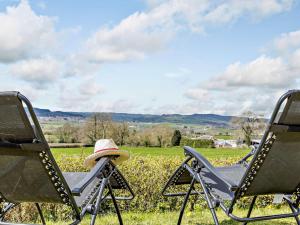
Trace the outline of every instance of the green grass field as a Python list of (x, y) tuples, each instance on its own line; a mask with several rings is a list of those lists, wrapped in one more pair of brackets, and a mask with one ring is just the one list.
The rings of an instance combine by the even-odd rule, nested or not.
[(214, 138), (219, 139), (229, 140), (234, 139), (234, 137), (230, 135), (215, 135)]
[[(183, 148), (179, 147), (162, 148), (154, 147), (133, 147), (125, 146), (120, 149), (128, 150), (132, 156), (149, 156), (153, 157), (158, 156), (164, 156), (169, 157), (176, 156), (180, 156), (184, 157), (184, 153)], [(249, 151), (249, 149), (242, 149), (236, 148), (238, 149), (222, 148), (200, 148), (196, 150), (206, 157), (212, 159), (240, 158), (247, 154)], [(83, 148), (56, 148), (50, 149), (55, 157), (59, 157), (62, 155), (90, 155), (93, 151), (93, 147), (85, 147)]]
[[(133, 225), (172, 225), (177, 224), (178, 212), (166, 212), (162, 213), (123, 213), (122, 215), (124, 224)], [(182, 221), (182, 225), (214, 225), (210, 212), (207, 210), (199, 211), (201, 210), (196, 210), (192, 212), (187, 211), (184, 216)], [(290, 218), (288, 219), (282, 219), (278, 220), (257, 222), (253, 223), (249, 223), (249, 225), (290, 225), (295, 224), (295, 220)], [(103, 215), (98, 217), (95, 224), (115, 225), (119, 224), (115, 215), (108, 214), (110, 215)], [(233, 221), (228, 217), (220, 210), (216, 213), (218, 214), (220, 221), (219, 221), (221, 225), (240, 225), (240, 223)], [(259, 215), (261, 214), (266, 215), (272, 213), (277, 213), (288, 212), (287, 209), (269, 209), (265, 208), (260, 210), (256, 209), (253, 211), (253, 215)], [(57, 225), (66, 224), (65, 222), (49, 222), (49, 225)], [(81, 224), (84, 225), (88, 225), (90, 220), (86, 217)], [(245, 210), (237, 210), (237, 214), (245, 214)]]

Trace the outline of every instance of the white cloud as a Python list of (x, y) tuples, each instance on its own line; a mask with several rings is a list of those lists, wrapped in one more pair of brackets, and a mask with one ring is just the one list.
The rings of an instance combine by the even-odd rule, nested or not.
[(300, 63), (299, 65), (300, 59), (300, 48), (296, 49), (291, 55), (290, 60), (291, 67), (294, 72), (298, 72), (298, 74), (297, 74), (299, 77), (300, 67)]
[[(274, 39), (273, 43), (277, 43), (278, 51), (274, 52), (278, 55), (274, 57), (274, 53), (271, 48), (272, 56), (262, 55), (253, 60), (245, 63), (236, 62), (229, 65), (225, 68), (224, 72), (202, 83), (197, 87), (193, 87), (185, 91), (184, 97), (190, 98), (191, 102), (179, 107), (186, 111), (194, 112), (198, 109), (202, 112), (201, 108), (209, 109), (210, 113), (217, 113), (232, 115), (238, 115), (245, 111), (251, 110), (257, 113), (269, 116), (274, 107), (276, 102), (281, 95), (290, 89), (295, 89), (299, 88), (300, 80), (300, 68), (299, 64), (300, 56), (300, 48), (294, 48), (300, 44), (297, 39), (298, 35), (298, 31), (280, 35), (280, 37)], [(209, 102), (202, 101), (209, 96)]]
[[(102, 28), (87, 40), (83, 55), (90, 61), (101, 63), (108, 61), (120, 61), (143, 58), (146, 54), (153, 53), (162, 50), (174, 34), (179, 28), (181, 23), (188, 24), (189, 27), (193, 27), (194, 19), (198, 13), (203, 12), (206, 8), (207, 2), (205, 1), (201, 2), (193, 0), (177, 1), (179, 0), (172, 0), (157, 5), (146, 12), (136, 12), (121, 21), (120, 23), (113, 27), (106, 27)], [(177, 23), (181, 20), (180, 24)]]
[(239, 62), (234, 63), (229, 65), (222, 74), (208, 81), (205, 85), (206, 88), (211, 89), (221, 89), (245, 87), (264, 87), (273, 88), (284, 87), (289, 85), (293, 83), (293, 78), (295, 74), (290, 71), (289, 66), (282, 58), (278, 57), (274, 58), (268, 57), (263, 55), (246, 64), (242, 64)]
[(146, 0), (147, 5), (152, 8), (153, 7), (159, 6), (158, 5), (163, 3), (165, 0)]
[(49, 17), (45, 16), (36, 15), (32, 10), (27, 0), (22, 0), (17, 6), (13, 6), (7, 7), (5, 13), (0, 13), (0, 22), (1, 26), (0, 33), (0, 62), (14, 62), (21, 59), (34, 56), (38, 56), (44, 52), (44, 51), (51, 52), (51, 51), (57, 43), (57, 34), (54, 28), (54, 19)]
[(274, 42), (274, 46), (276, 50), (282, 51), (286, 51), (300, 46), (300, 30), (299, 30), (287, 33), (280, 34), (282, 35), (280, 37), (275, 39)]
[[(85, 82), (83, 82), (78, 85), (74, 86), (67, 85), (66, 83), (62, 83), (60, 88), (59, 99), (58, 103), (62, 109), (66, 109), (69, 111), (76, 111), (99, 112), (129, 112), (138, 106), (137, 105), (126, 99), (108, 100), (99, 96), (103, 93), (103, 86), (96, 84), (89, 84), (89, 87), (85, 87)], [(94, 88), (99, 90), (92, 89)]]
[(37, 5), (40, 9), (45, 10), (47, 7), (46, 3), (42, 1), (41, 1), (37, 3)]
[(185, 97), (189, 98), (194, 100), (207, 101), (210, 96), (209, 95), (209, 91), (205, 89), (197, 88), (192, 88), (188, 90), (184, 93)]
[(206, 26), (213, 24), (222, 24), (231, 22), (245, 15), (249, 15), (253, 18), (258, 19), (277, 13), (289, 10), (293, 4), (293, 0), (284, 0), (246, 1), (238, 1), (234, 0), (222, 2), (217, 1), (181, 0), (171, 0), (167, 1), (155, 0), (147, 0), (148, 5), (150, 5), (150, 9), (145, 12), (136, 12), (124, 19), (118, 24), (112, 27), (103, 27), (90, 37), (87, 41), (84, 48), (80, 54), (84, 58), (89, 61), (98, 63), (120, 61), (144, 58), (145, 55), (159, 51), (164, 48), (171, 38), (175, 34), (183, 29), (187, 29), (193, 32), (203, 32)]
[(97, 82), (97, 80), (92, 77), (86, 77), (82, 79), (82, 78), (77, 79), (67, 78), (60, 80), (58, 104), (62, 109), (68, 109), (68, 111), (72, 110), (87, 111), (94, 111), (95, 105), (98, 104), (99, 98), (104, 92), (104, 88), (101, 84)]
[(104, 87), (98, 83), (97, 82), (96, 80), (92, 78), (89, 78), (80, 84), (79, 88), (80, 94), (87, 96), (92, 97), (96, 95), (100, 94), (104, 92)]
[(25, 96), (31, 101), (36, 101), (40, 99), (45, 98), (46, 91), (42, 89), (40, 89), (32, 88), (28, 83), (24, 83), (24, 82), (20, 84), (20, 82), (11, 82), (7, 83), (1, 83), (0, 86), (0, 90), (1, 92), (8, 91), (17, 91), (24, 95)]
[(86, 76), (86, 77), (94, 75), (100, 70), (100, 65), (98, 64), (87, 61), (86, 58), (81, 55), (74, 55), (75, 54), (72, 55), (66, 59), (65, 66), (65, 75), (66, 77), (73, 76)]
[(63, 65), (55, 59), (51, 58), (42, 58), (38, 59), (30, 59), (21, 61), (10, 66), (10, 73), (15, 76), (20, 78), (23, 80), (31, 82), (41, 84), (45, 84), (55, 80), (56, 79), (62, 74), (62, 71)]
[(221, 91), (207, 90), (208, 94), (208, 98), (204, 100), (201, 98), (189, 98), (192, 100), (190, 102), (179, 105), (173, 107), (169, 107), (169, 109), (173, 109), (173, 113), (178, 112), (185, 114), (200, 113), (211, 113), (223, 115), (240, 115), (244, 112), (249, 110), (261, 115), (268, 117), (274, 108), (277, 101), (282, 94), (288, 90), (286, 89), (251, 88), (234, 88), (226, 90)]
[(204, 20), (208, 22), (216, 24), (221, 22), (221, 24), (231, 22), (244, 15), (250, 16), (255, 20), (261, 19), (261, 18), (272, 15), (272, 14), (279, 13), (289, 10), (292, 6), (294, 2), (293, 0), (263, 0), (265, 1), (257, 0), (238, 0), (240, 1), (233, 0), (225, 1), (220, 4), (215, 4), (215, 6), (204, 16)]
[(67, 82), (62, 82), (60, 85), (59, 92), (59, 96), (57, 104), (62, 108), (60, 109), (68, 109), (68, 111), (73, 111), (87, 109), (83, 111), (90, 111), (90, 105), (89, 107), (90, 101), (89, 103), (90, 99), (88, 95), (84, 95), (79, 92), (78, 89), (79, 89), (78, 85), (74, 86), (75, 85), (69, 85), (69, 83)]
[(184, 67), (182, 67), (178, 68), (178, 71), (174, 72), (169, 72), (164, 74), (165, 77), (172, 78), (176, 78), (185, 77), (191, 73), (192, 72), (188, 69)]
[(129, 100), (125, 99), (117, 99), (119, 100), (111, 101), (101, 101), (101, 103), (97, 103), (93, 108), (93, 111), (100, 112), (122, 112), (124, 113), (135, 112), (132, 110), (138, 108), (136, 107), (138, 106)]
[[(150, 23), (151, 19), (146, 13), (136, 13), (121, 21), (120, 24), (111, 29), (107, 28), (102, 28), (87, 40), (84, 55), (89, 61), (101, 63), (108, 61), (121, 61), (139, 58), (143, 58), (146, 53), (152, 53), (162, 49), (169, 38), (171, 34), (169, 32), (161, 31), (158, 24), (154, 23)], [(158, 22), (158, 18), (154, 18)]]

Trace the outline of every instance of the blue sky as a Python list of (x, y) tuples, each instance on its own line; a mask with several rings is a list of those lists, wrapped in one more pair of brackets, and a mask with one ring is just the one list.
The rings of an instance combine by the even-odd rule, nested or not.
[(213, 113), (231, 115), (237, 115), (248, 109), (261, 114), (269, 115), (278, 97), (287, 90), (298, 88), (300, 67), (300, 2), (292, 0), (232, 0), (224, 1), (186, 0), (139, 0), (131, 1), (115, 0), (111, 1), (31, 0), (0, 0), (0, 91), (17, 90), (28, 96), (36, 107), (68, 111), (105, 111), (139, 113), (180, 113), (184, 114), (203, 113)]

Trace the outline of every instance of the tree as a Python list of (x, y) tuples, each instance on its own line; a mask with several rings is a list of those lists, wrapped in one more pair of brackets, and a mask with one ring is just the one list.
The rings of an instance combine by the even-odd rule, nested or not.
[(104, 139), (108, 137), (109, 131), (110, 130), (112, 126), (112, 122), (111, 115), (107, 113), (94, 113), (87, 119), (84, 125), (84, 132), (90, 143), (93, 144), (99, 139)]
[[(155, 145), (159, 147), (164, 147), (169, 145), (169, 146), (171, 145), (171, 141), (173, 130), (173, 129), (166, 125), (157, 125), (152, 127), (151, 132), (152, 135), (151, 135), (154, 139)], [(155, 140), (156, 138), (156, 142)]]
[(129, 133), (129, 128), (127, 123), (125, 122), (121, 122), (123, 123), (113, 123), (112, 128), (112, 133), (111, 135), (113, 139), (116, 143), (116, 144), (121, 146), (125, 144), (127, 137), (128, 139)]
[(129, 135), (127, 141), (128, 144), (132, 146), (140, 146), (142, 144), (141, 137), (141, 132), (137, 132), (137, 131), (138, 130), (134, 129), (130, 131), (129, 130)]
[(178, 146), (180, 145), (181, 137), (181, 132), (179, 130), (175, 130), (171, 140), (171, 145), (174, 146)]
[(56, 132), (58, 137), (58, 142), (61, 143), (74, 143), (79, 142), (78, 128), (74, 126), (69, 123), (65, 123), (62, 127), (57, 128)]
[(265, 127), (265, 121), (263, 118), (263, 116), (259, 116), (254, 113), (250, 111), (246, 111), (248, 112), (244, 112), (240, 117), (234, 117), (231, 122), (231, 124), (235, 127), (239, 128), (243, 136), (245, 142), (248, 146), (251, 145), (252, 138), (260, 133)]

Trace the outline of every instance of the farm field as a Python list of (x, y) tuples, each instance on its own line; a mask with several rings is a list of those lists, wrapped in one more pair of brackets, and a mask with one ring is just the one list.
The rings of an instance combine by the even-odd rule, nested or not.
[[(180, 156), (184, 157), (184, 152), (182, 147), (170, 147), (166, 148), (152, 147), (133, 147), (125, 146), (120, 148), (123, 150), (128, 150), (132, 156), (149, 156), (153, 157), (158, 156), (165, 156), (167, 157)], [(212, 159), (240, 158), (246, 155), (249, 151), (249, 149), (242, 149), (236, 148), (238, 149), (222, 148), (197, 148), (196, 150), (206, 157)], [(54, 156), (55, 157), (59, 157), (63, 155), (74, 156), (78, 155), (83, 156), (90, 155), (93, 151), (93, 147), (83, 147), (81, 148), (52, 148), (51, 150)]]

